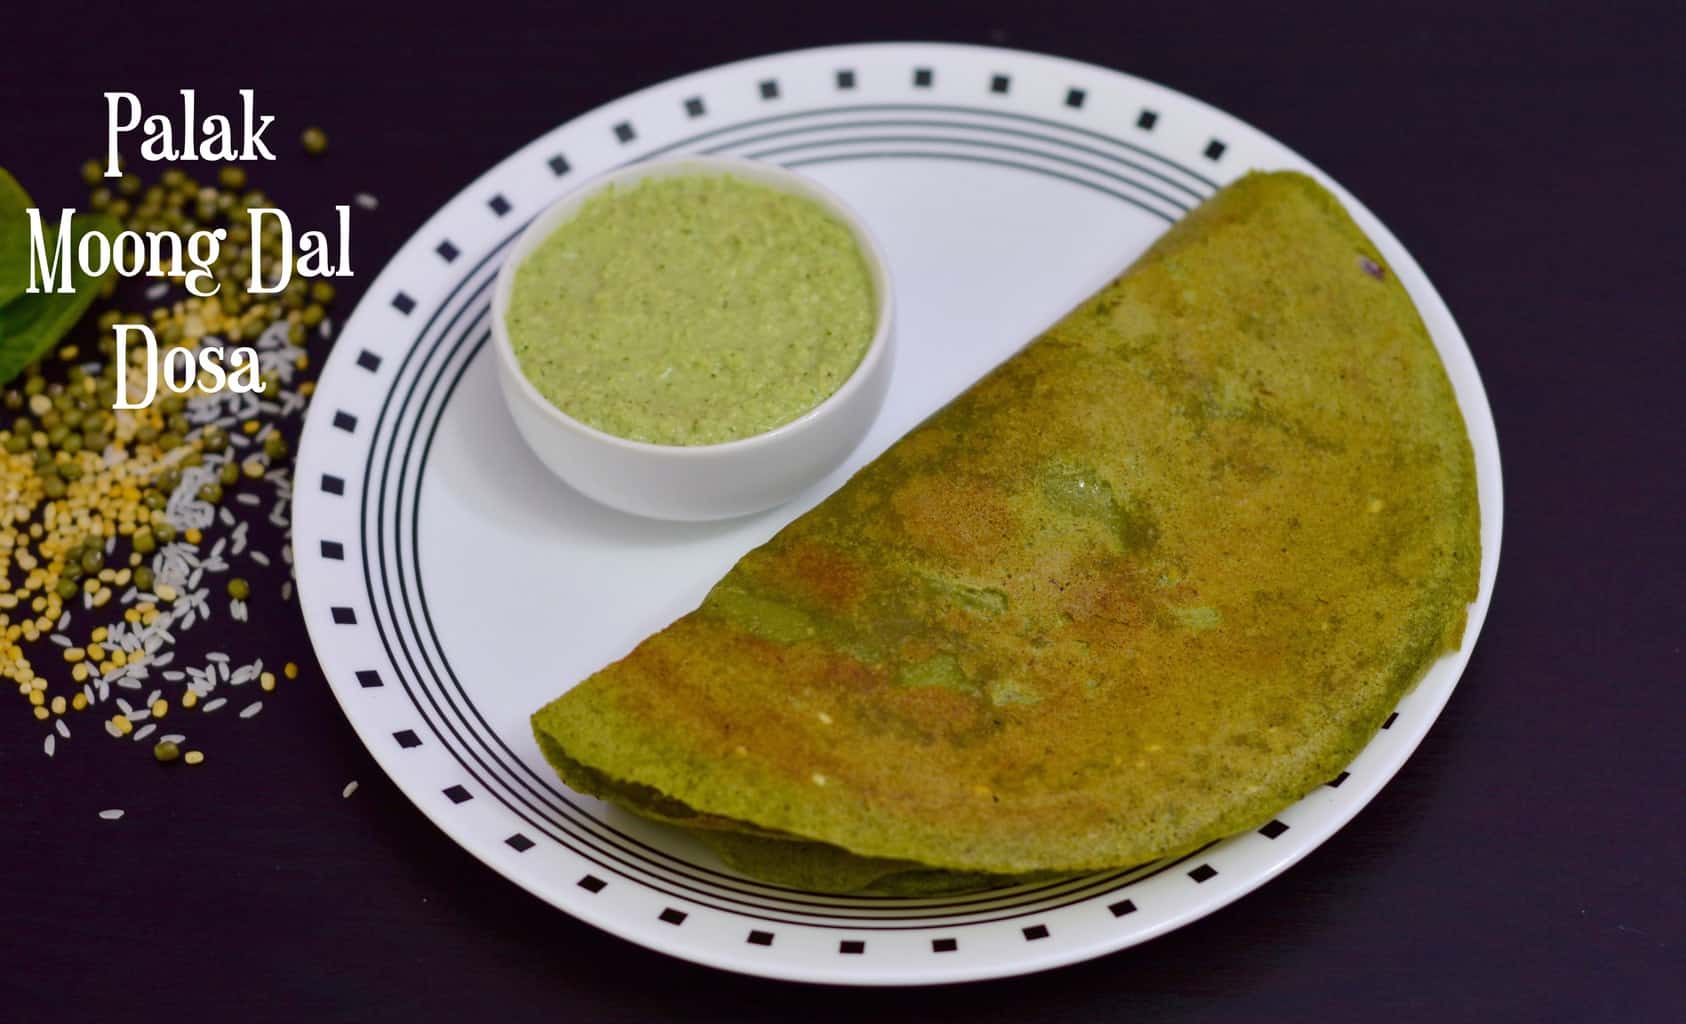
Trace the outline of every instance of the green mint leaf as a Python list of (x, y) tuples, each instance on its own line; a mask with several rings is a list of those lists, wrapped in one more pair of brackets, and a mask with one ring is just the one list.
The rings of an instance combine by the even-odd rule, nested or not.
[[(73, 293), (20, 294), (0, 308), (0, 384), (7, 383), (55, 345), (78, 321), (97, 295), (103, 277), (91, 277), (72, 267)], [(99, 232), (112, 239), (121, 230), (118, 222), (106, 213), (76, 214), (71, 223), (73, 252), (86, 232)], [(53, 244), (56, 229), (49, 229), (48, 246)]]
[(25, 211), (32, 206), (32, 200), (21, 186), (4, 168), (0, 168), (0, 307), (27, 291), (29, 277), (28, 266), (28, 224)]

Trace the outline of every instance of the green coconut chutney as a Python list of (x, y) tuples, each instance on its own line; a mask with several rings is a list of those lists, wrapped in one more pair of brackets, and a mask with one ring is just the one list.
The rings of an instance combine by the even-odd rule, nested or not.
[(521, 371), (540, 393), (566, 414), (604, 432), (633, 440), (670, 445), (707, 445), (750, 437), (795, 419), (824, 401), (851, 375), (869, 346), (876, 327), (876, 297), (868, 267), (850, 229), (815, 201), (723, 174), (655, 178), (594, 196), (525, 258), (517, 269), (505, 321)]

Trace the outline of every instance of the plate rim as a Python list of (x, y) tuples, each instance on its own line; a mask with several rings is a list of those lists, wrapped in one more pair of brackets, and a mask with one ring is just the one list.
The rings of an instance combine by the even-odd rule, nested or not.
[[(839, 973), (816, 961), (757, 962), (723, 947), (700, 954), (696, 942), (627, 923), (619, 912), (589, 901), (564, 902), (499, 862), (500, 840), (479, 836), (459, 821), (448, 820), (436, 803), (413, 787), (390, 746), (367, 733), (351, 700), (352, 686), (329, 670), (334, 644), (323, 616), (325, 601), (306, 580), (307, 557), (297, 559), (298, 594), (308, 633), (333, 694), (364, 747), (416, 808), (451, 839), (493, 870), (550, 905), (620, 938), (681, 959), (739, 973), (803, 982), (854, 985), (910, 985), (945, 984), (1030, 973), (1098, 957), (1142, 943), (1212, 913), (1275, 878), (1346, 827), (1394, 777), (1432, 729), (1466, 671), (1491, 604), (1503, 533), (1503, 481), (1496, 429), (1486, 391), (1468, 342), (1440, 293), (1397, 237), (1363, 204), (1309, 160), (1268, 133), (1197, 98), (1125, 71), (1061, 56), (1014, 48), (943, 42), (900, 41), (828, 45), (764, 54), (693, 70), (618, 96), (547, 129), (482, 172), (434, 209), (372, 279), (340, 334), (321, 373), (322, 381), (347, 371), (354, 345), (342, 344), (362, 320), (369, 320), (397, 266), (425, 253), (432, 224), (555, 136), (598, 114), (689, 83), (772, 62), (813, 60), (828, 55), (890, 52), (912, 61), (929, 52), (995, 55), (1008, 62), (1029, 60), (1063, 66), (1074, 75), (1121, 79), (1148, 92), (1173, 96), (1217, 122), (1236, 125), (1283, 150), (1333, 190), (1378, 245), (1406, 256), (1400, 271), (1410, 271), (1412, 298), (1444, 325), (1433, 337), (1451, 378), (1453, 361), (1470, 386), (1457, 397), (1474, 455), (1481, 499), (1482, 553), (1480, 592), (1469, 608), (1462, 646), (1439, 661), (1451, 660), (1451, 679), (1421, 712), (1423, 727), (1362, 776), (1362, 784), (1344, 793), (1335, 814), (1265, 866), (1232, 883), (1180, 901), (1179, 909), (1150, 926), (1120, 933), (1119, 941), (1076, 943), (1038, 953), (1031, 947), (1009, 965), (958, 962), (926, 977), (874, 973), (864, 960)], [(326, 412), (311, 403), (296, 464), (298, 480), (308, 480)], [(315, 492), (299, 485), (292, 496), (295, 545), (303, 538)]]

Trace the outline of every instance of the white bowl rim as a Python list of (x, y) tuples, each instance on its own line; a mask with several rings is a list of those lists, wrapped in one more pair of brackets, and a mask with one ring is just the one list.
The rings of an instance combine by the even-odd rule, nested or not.
[[(525, 398), (537, 405), (552, 423), (589, 439), (628, 451), (689, 459), (729, 456), (779, 442), (848, 402), (872, 375), (873, 368), (884, 359), (893, 333), (893, 284), (883, 249), (863, 219), (833, 191), (809, 177), (769, 162), (722, 155), (684, 154), (630, 163), (588, 179), (539, 212), (521, 232), (499, 270), (492, 300), (492, 338), (505, 369)], [(682, 176), (688, 173), (731, 175), (818, 201), (850, 229), (867, 263), (877, 294), (875, 331), (865, 353), (847, 378), (822, 401), (795, 418), (755, 435), (707, 445), (670, 445), (625, 438), (593, 427), (567, 414), (536, 389), (522, 370), (504, 321), (517, 267), (540, 242), (549, 236), (590, 197), (617, 184), (652, 177)]]

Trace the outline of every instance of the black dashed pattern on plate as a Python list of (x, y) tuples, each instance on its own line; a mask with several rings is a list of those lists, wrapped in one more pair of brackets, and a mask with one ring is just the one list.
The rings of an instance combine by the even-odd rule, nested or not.
[[(513, 805), (503, 790), (514, 785), (511, 781), (500, 776), (497, 770), (492, 770), (485, 776), (464, 762), (464, 766), (469, 768), (468, 775), (461, 777), (475, 783), (478, 790), (484, 790), (484, 795), (497, 799), (479, 802), (486, 804), (497, 802), (509, 808), (515, 815), (533, 823), (538, 831), (530, 830), (510, 832), (501, 841), (517, 852), (524, 853), (542, 844), (545, 837), (556, 838), (556, 831), (548, 822), (541, 823), (525, 815)], [(1012, 87), (1014, 75), (1003, 72), (988, 72), (984, 82), (978, 82), (976, 66), (962, 73), (953, 71), (945, 64), (944, 71), (948, 74), (961, 74), (953, 82), (971, 81), (971, 89), (980, 90), (987, 83), (988, 94), (976, 95), (969, 106), (964, 107), (965, 111), (982, 114), (990, 107), (1010, 112), (998, 116), (1009, 117), (1014, 105), (1011, 101), (992, 104), (985, 98), (989, 93), (997, 97), (1013, 96), (1015, 92)], [(1042, 103), (1055, 102), (1072, 111), (1084, 110), (1087, 100), (1087, 90), (1059, 82), (1050, 82), (1029, 73), (1016, 76), (1021, 79), (1017, 93), (1032, 99), (1040, 98)], [(724, 899), (728, 905), (722, 908), (731, 913), (742, 913), (738, 906), (742, 901), (734, 901), (732, 897), (713, 891), (722, 884), (708, 878), (694, 877), (682, 871), (679, 876), (689, 882), (709, 887), (697, 890), (682, 882), (669, 882), (679, 888), (690, 890), (668, 894), (689, 901), (697, 892), (708, 898), (702, 901), (709, 906), (708, 899)], [(660, 102), (667, 105), (668, 116), (658, 119), (667, 124), (681, 108), (688, 119), (705, 117), (709, 109), (702, 94), (683, 99), (670, 91)], [(1112, 917), (1117, 918), (1136, 913), (1137, 906), (1130, 899), (1118, 899), (1108, 902), (1093, 895), (1086, 895), (1055, 906), (1039, 906), (1035, 913), (1044, 914), (1050, 911), (1092, 900), (1094, 904), (1106, 906)], [(501, 218), (511, 212), (518, 203), (523, 207), (523, 218), (527, 208), (535, 208), (535, 200), (529, 192), (504, 182), (516, 202), (511, 203), (504, 193), (499, 193), (486, 200), (488, 207)], [(781, 85), (791, 85), (794, 81), (798, 90), (806, 80), (793, 72), (777, 78), (750, 79), (762, 101), (783, 99)], [(886, 85), (893, 87), (897, 84), (893, 79), (911, 71), (911, 87), (916, 90), (931, 90), (934, 86), (936, 68), (932, 66), (919, 66), (908, 68), (905, 63), (900, 71), (893, 65), (887, 70), (893, 80)], [(645, 856), (628, 845), (618, 845), (610, 840), (604, 840), (607, 844), (608, 855), (618, 860), (629, 854), (633, 860), (622, 862), (635, 869), (635, 873), (629, 876), (638, 883), (634, 888), (647, 887), (654, 888), (639, 870)], [(1188, 174), (1194, 179), (1209, 185), (1210, 181), (1191, 168), (1135, 144), (1114, 140), (1122, 148), (1133, 149), (1135, 156), (1161, 160), (1181, 174)], [(1050, 937), (1050, 924), (1054, 931), (1060, 931), (1062, 919), (1044, 918), (1045, 923), (1037, 923), (1019, 929), (1025, 941), (1033, 942)], [(443, 738), (445, 748), (461, 761), (464, 755), (460, 752), (452, 749), (453, 740), (467, 742), (468, 737), (457, 735), (458, 726), (445, 722), (452, 735), (441, 734), (439, 723), (431, 720), (432, 714), (423, 711), (428, 720), (423, 723), (434, 729), (436, 738)], [(835, 88), (840, 91), (856, 90), (858, 86), (857, 71), (853, 68), (842, 67), (832, 71)], [(431, 685), (411, 678), (411, 674), (406, 670), (393, 677), (395, 688), (400, 684), (419, 710), (423, 709), (419, 696), (411, 691), (412, 685), (426, 686)], [(916, 100), (912, 97), (904, 97), (900, 102), (901, 109), (917, 110), (923, 113), (948, 109), (963, 109), (937, 106), (934, 99)], [(628, 118), (612, 125), (613, 137), (623, 145), (633, 142), (638, 137), (633, 127), (633, 121)], [(439, 242), (433, 251), (444, 263), (455, 263), (463, 253), (454, 242), (447, 239)], [(951, 935), (930, 939), (932, 954), (955, 953), (959, 951), (959, 940)], [(746, 933), (739, 930), (738, 935), (746, 935), (745, 943), (757, 946), (773, 946), (774, 932), (757, 928)], [(405, 316), (413, 313), (418, 303), (408, 292), (398, 291), (391, 301), (392, 307)], [(1207, 161), (1217, 162), (1224, 156), (1229, 144), (1211, 137), (1201, 153)], [(356, 365), (371, 373), (379, 372), (383, 358), (366, 349), (357, 356)], [(1159, 117), (1157, 112), (1142, 107), (1136, 119), (1136, 129), (1149, 133), (1156, 127)], [(320, 541), (323, 558), (335, 561), (343, 561), (346, 554), (344, 545), (337, 541)], [(413, 730), (406, 729), (391, 733), (401, 748), (407, 749), (422, 746), (422, 740)], [(839, 942), (838, 953), (846, 956), (864, 954), (866, 950), (866, 939), (844, 939)], [(335, 606), (331, 608), (332, 621), (344, 625), (357, 624), (356, 614), (350, 606)], [(577, 886), (589, 893), (598, 893), (608, 884), (597, 876), (588, 874), (578, 879)], [(571, 171), (569, 164), (559, 153), (544, 160), (553, 176), (559, 177)], [(322, 492), (334, 495), (343, 495), (346, 483), (342, 478), (323, 475), (322, 480)], [(658, 915), (660, 920), (676, 927), (687, 920), (689, 914), (669, 906)], [(336, 412), (333, 418), (333, 426), (348, 432), (356, 432), (357, 418), (346, 412)], [(1199, 884), (1217, 875), (1217, 870), (1206, 863), (1201, 863), (1186, 874)], [(575, 848), (570, 840), (582, 841), (582, 837), (576, 836), (566, 827), (561, 827), (562, 846), (587, 857), (589, 867), (594, 854)], [(462, 803), (475, 798), (463, 785), (456, 785), (443, 790), (444, 794), (455, 803)], [(1279, 821), (1271, 821), (1258, 830), (1265, 839), (1275, 839), (1287, 831), (1289, 827)], [(366, 688), (381, 686), (380, 676), (373, 669), (355, 673), (358, 683)], [(771, 113), (780, 109), (778, 104), (766, 108), (770, 113), (761, 116), (768, 122), (781, 121), (796, 115)], [(431, 286), (414, 285), (423, 291), (422, 300), (431, 304), (437, 300), (438, 292)], [(1052, 119), (1034, 117), (1028, 112), (1019, 116), (1022, 121), (1039, 121), (1043, 125), (1058, 127)], [(366, 481), (363, 485), (367, 491), (381, 482), (382, 478), (371, 472), (365, 474)], [(607, 831), (627, 843), (642, 847), (642, 844), (610, 827)], [(745, 83), (741, 77), (729, 87), (736, 91), (740, 103)], [(1337, 788), (1349, 775), (1343, 772), (1327, 784)], [(375, 607), (377, 627), (390, 609)], [(872, 962), (888, 959), (890, 954), (881, 947)], [(422, 674), (439, 671), (433, 666), (424, 664), (417, 670)], [(371, 418), (375, 428), (364, 433), (382, 434), (381, 423)], [(1395, 711), (1384, 724), (1383, 728), (1391, 727), (1399, 716)], [(771, 900), (780, 899), (777, 892), (768, 895), (757, 892), (758, 897)], [(974, 957), (978, 956), (980, 947), (969, 944), (968, 952)], [(1153, 872), (1177, 870), (1175, 864), (1167, 864)], [(827, 69), (822, 66), (812, 71), (819, 75), (822, 83)], [(509, 243), (507, 239), (490, 250), (493, 254)], [(440, 311), (433, 314), (435, 321), (448, 311), (442, 306)], [(470, 248), (477, 254), (481, 243), (472, 241)], [(651, 863), (663, 864), (658, 851), (644, 849), (659, 855)], [(498, 754), (488, 745), (486, 753), (496, 759)], [(657, 148), (656, 153), (679, 147), (676, 142), (672, 147)], [(1097, 103), (1111, 95), (1103, 89)], [(738, 126), (734, 124), (716, 130), (715, 134)], [(626, 112), (633, 113), (642, 121), (644, 117), (629, 107)], [(595, 851), (595, 845), (588, 840), (583, 840), (588, 848)], [(393, 364), (397, 364), (397, 357), (387, 348)], [(1089, 135), (1098, 138), (1108, 138), (1090, 130)], [(373, 412), (359, 407), (366, 416), (373, 417)], [(725, 892), (737, 891), (730, 885), (724, 885)], [(374, 464), (375, 452), (370, 450), (371, 468)], [(366, 562), (371, 556), (365, 549), (362, 555)], [(527, 798), (517, 795), (516, 800), (525, 804)], [(1062, 931), (1062, 941), (1069, 941), (1069, 935)], [(901, 88), (906, 89), (908, 80), (903, 77)], [(719, 873), (702, 869), (705, 876)], [(601, 131), (601, 124), (586, 131)], [(365, 510), (365, 531), (368, 527), (367, 518), (369, 511)], [(406, 557), (401, 546), (399, 552), (400, 560)], [(694, 925), (687, 932), (703, 930)], [(503, 767), (501, 761), (497, 763), (501, 770), (514, 771)], [(849, 109), (860, 110), (872, 109), (868, 106)], [(385, 485), (381, 484), (380, 494), (385, 495)], [(1021, 921), (1029, 913), (1016, 915)], [(868, 927), (871, 934), (879, 934), (874, 928)], [(919, 916), (913, 916), (908, 921), (919, 921)], [(397, 376), (404, 376), (404, 371), (399, 368)], [(344, 595), (356, 602), (355, 595)], [(456, 283), (458, 287), (465, 283), (465, 279)], [(495, 838), (501, 833), (493, 833), (489, 838)], [(384, 408), (380, 419), (387, 417)], [(1139, 187), (1139, 183), (1132, 181), (1130, 185)], [(1070, 131), (1083, 131), (1071, 126)], [(728, 883), (733, 879), (721, 876)], [(972, 922), (958, 922), (963, 926)], [(372, 439), (377, 445), (381, 439)], [(857, 920), (854, 927), (862, 926)], [(479, 753), (467, 756), (480, 757)], [(1042, 91), (1046, 86), (1052, 91)], [(794, 894), (785, 901), (801, 894)], [(788, 941), (781, 946), (792, 945)], [(1169, 181), (1161, 176), (1160, 181)], [(473, 706), (471, 701), (469, 707), (472, 712)], [(655, 142), (666, 142), (664, 138)], [(1131, 884), (1138, 879), (1123, 884)], [(622, 868), (611, 868), (618, 871)]]

